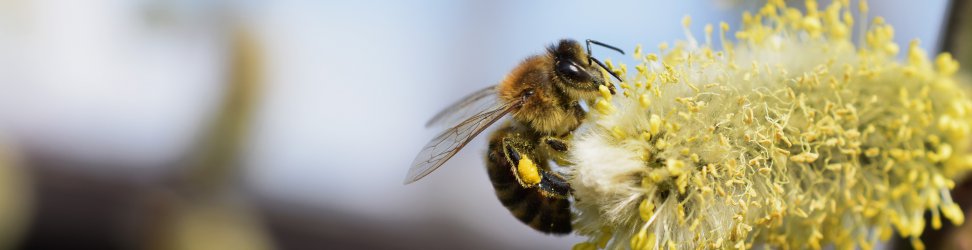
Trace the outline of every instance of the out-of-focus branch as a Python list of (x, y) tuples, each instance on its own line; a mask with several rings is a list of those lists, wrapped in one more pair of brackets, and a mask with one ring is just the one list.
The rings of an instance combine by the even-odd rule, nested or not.
[(16, 245), (19, 241), (21, 236), (26, 228), (30, 215), (30, 207), (32, 195), (29, 189), (28, 181), (29, 181), (23, 168), (20, 166), (18, 156), (12, 148), (0, 141), (0, 249), (9, 249)]
[(253, 36), (244, 28), (237, 28), (233, 34), (229, 77), (222, 103), (212, 123), (202, 138), (195, 154), (180, 176), (178, 185), (182, 185), (193, 193), (203, 194), (214, 191), (236, 182), (240, 172), (238, 159), (246, 138), (254, 107), (255, 108), (260, 87), (261, 71), (259, 65), (261, 61), (258, 45)]
[(953, 0), (949, 9), (949, 15), (944, 26), (943, 39), (943, 44), (942, 48), (944, 52), (950, 52), (959, 63), (964, 66), (962, 69), (967, 72), (972, 64), (972, 15), (968, 15), (972, 12), (972, 3), (967, 0)]
[(144, 249), (273, 249), (264, 228), (246, 199), (238, 190), (238, 178), (241, 173), (240, 154), (245, 142), (260, 87), (261, 71), (260, 47), (254, 37), (245, 26), (236, 26), (231, 41), (231, 57), (225, 97), (212, 123), (201, 139), (199, 146), (183, 169), (179, 172), (174, 183), (174, 192), (159, 190), (151, 195), (146, 204), (143, 219), (147, 220), (144, 245)]

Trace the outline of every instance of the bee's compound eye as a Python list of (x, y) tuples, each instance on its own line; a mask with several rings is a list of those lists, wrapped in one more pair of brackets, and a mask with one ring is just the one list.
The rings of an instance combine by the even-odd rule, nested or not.
[(567, 60), (557, 62), (556, 68), (557, 72), (558, 72), (564, 76), (573, 80), (584, 80), (587, 74), (577, 65)]

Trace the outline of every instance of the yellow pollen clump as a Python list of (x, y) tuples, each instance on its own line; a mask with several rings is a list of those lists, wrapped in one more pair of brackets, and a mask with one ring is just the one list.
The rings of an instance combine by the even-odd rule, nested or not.
[(524, 155), (522, 157), (518, 163), (517, 167), (517, 171), (521, 181), (525, 184), (529, 185), (533, 185), (537, 184), (541, 181), (541, 177), (539, 173), (539, 169), (535, 163)]
[[(955, 225), (964, 223), (964, 214), (949, 192), (972, 167), (972, 100), (957, 73), (961, 65), (948, 53), (929, 56), (916, 39), (903, 48), (894, 42), (895, 29), (883, 18), (867, 16), (868, 2), (858, 0), (859, 20), (855, 20), (851, 0), (827, 1), (827, 6), (820, 6), (817, 1), (805, 1), (805, 12), (783, 0), (771, 0), (756, 11), (743, 13), (741, 26), (732, 31), (727, 22), (718, 22), (719, 44), (713, 44), (714, 24), (701, 27), (705, 35), (704, 44), (694, 41), (689, 15), (681, 19), (689, 40), (661, 43), (654, 52), (635, 48), (636, 70), (629, 73), (623, 64), (608, 65), (626, 81), (620, 85), (624, 95), (611, 95), (607, 86), (598, 87), (602, 96), (593, 102), (593, 111), (571, 140), (568, 180), (574, 190), (575, 232), (589, 238), (574, 249), (710, 249), (767, 247), (785, 249), (870, 249), (893, 237), (902, 237), (918, 250), (925, 247), (920, 235), (928, 228), (940, 229), (945, 218)], [(538, 173), (532, 162), (521, 162), (518, 170), (522, 176)], [(850, 38), (861, 37), (858, 44)]]

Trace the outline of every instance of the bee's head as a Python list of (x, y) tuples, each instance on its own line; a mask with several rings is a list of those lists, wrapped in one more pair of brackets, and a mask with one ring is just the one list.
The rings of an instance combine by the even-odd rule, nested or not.
[[(607, 67), (597, 59), (590, 55), (590, 45), (593, 44), (602, 46), (619, 52), (624, 54), (624, 52), (612, 46), (588, 39), (587, 42), (586, 52), (579, 42), (568, 39), (560, 40), (557, 45), (548, 48), (549, 55), (553, 57), (553, 65), (558, 87), (568, 94), (573, 98), (584, 99), (592, 98), (596, 96), (600, 85), (606, 85), (610, 90), (612, 94), (615, 92), (613, 84), (601, 74), (600, 70), (603, 69), (607, 70)], [(610, 74), (619, 80), (622, 80), (618, 76), (608, 70)]]

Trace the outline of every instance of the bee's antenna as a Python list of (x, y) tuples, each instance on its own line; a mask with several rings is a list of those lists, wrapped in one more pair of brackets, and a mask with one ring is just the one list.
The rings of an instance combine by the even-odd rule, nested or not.
[(586, 41), (588, 52), (589, 55), (590, 53), (590, 44), (594, 43), (593, 44), (597, 45), (614, 50), (622, 54), (625, 54), (624, 51), (618, 48), (611, 45), (606, 44), (595, 40), (589, 39), (586, 40)]
[(586, 45), (588, 61), (588, 64), (592, 64), (590, 63), (593, 62), (610, 73), (613, 77), (623, 82), (623, 81), (618, 75), (611, 71), (608, 67), (598, 60), (591, 55), (591, 50), (590, 45), (593, 44), (601, 46), (618, 52), (625, 55), (624, 51), (616, 47), (594, 40), (590, 39), (586, 39)]
[(597, 59), (590, 56), (588, 56), (589, 60), (591, 60), (599, 66), (605, 70), (609, 73), (615, 78), (622, 82), (624, 81), (616, 74), (609, 69), (608, 68), (608, 67), (598, 60)]
[[(592, 43), (618, 52), (625, 55), (624, 51), (616, 47), (594, 40), (590, 39), (586, 39), (586, 43), (587, 55), (589, 60), (589, 64), (591, 63), (592, 59), (594, 60), (591, 54), (591, 46), (590, 46)], [(603, 64), (598, 63), (603, 67), (604, 67)]]

